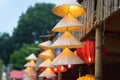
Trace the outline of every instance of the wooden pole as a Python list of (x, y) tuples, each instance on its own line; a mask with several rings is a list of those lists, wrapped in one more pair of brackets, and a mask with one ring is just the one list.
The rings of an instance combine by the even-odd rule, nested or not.
[[(103, 71), (102, 66), (102, 42), (103, 44), (102, 40), (103, 42), (102, 35), (102, 30), (103, 24), (99, 25), (101, 26), (97, 26), (96, 31), (96, 38), (95, 36), (96, 41), (96, 45), (94, 46), (96, 46), (95, 53), (95, 80), (102, 80), (102, 72), (103, 74), (102, 69)], [(97, 0), (100, 1), (99, 9), (100, 7), (99, 11), (100, 9), (100, 16), (99, 14), (100, 22), (103, 20), (103, 0)], [(98, 4), (97, 3), (97, 5), (98, 5)]]
[(62, 73), (60, 72), (58, 72), (58, 80), (62, 80)]
[(96, 47), (95, 54), (96, 52), (95, 57), (95, 80), (102, 80), (102, 32), (101, 28), (103, 27), (99, 26), (96, 28), (96, 46), (95, 44)]

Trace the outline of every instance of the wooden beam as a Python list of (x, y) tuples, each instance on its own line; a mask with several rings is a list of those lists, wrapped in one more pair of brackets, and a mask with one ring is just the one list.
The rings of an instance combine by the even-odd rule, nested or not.
[(112, 31), (105, 31), (105, 38), (109, 38), (120, 39), (120, 32)]
[(116, 56), (111, 55), (107, 55), (104, 61), (104, 63), (120, 63), (120, 55), (118, 56), (114, 55)]

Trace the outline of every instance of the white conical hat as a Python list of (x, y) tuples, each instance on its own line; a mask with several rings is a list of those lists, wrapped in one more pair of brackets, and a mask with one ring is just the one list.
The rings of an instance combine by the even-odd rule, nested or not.
[(48, 41), (43, 42), (39, 44), (39, 47), (46, 50), (46, 49), (50, 49), (49, 48), (52, 43), (49, 39)]
[(33, 63), (29, 62), (25, 64), (24, 67), (36, 67), (36, 63), (31, 62)]
[(83, 64), (84, 62), (77, 56), (71, 51), (67, 48), (66, 48), (62, 51), (63, 52), (59, 54), (51, 63), (53, 65), (63, 65), (76, 64)]
[(26, 56), (26, 60), (37, 60), (37, 58), (34, 54), (33, 52), (32, 54), (30, 54), (27, 58)]
[(53, 53), (51, 49), (47, 49), (49, 50), (43, 51), (43, 52), (39, 54), (39, 57), (43, 59), (49, 59), (47, 58), (54, 59), (55, 58), (55, 54)]
[(51, 64), (52, 60), (49, 58), (47, 59), (42, 63), (37, 66), (39, 67), (53, 67)]
[(81, 21), (79, 21), (75, 18), (70, 15), (72, 14), (69, 14), (67, 15), (57, 23), (57, 25), (51, 30), (54, 32), (63, 32), (68, 31), (79, 30), (83, 30), (84, 28), (82, 24), (79, 22)]
[(39, 76), (40, 77), (48, 77), (46, 78), (56, 77), (56, 75), (50, 68), (46, 68), (48, 69), (44, 69), (46, 70), (42, 72)]
[(66, 31), (66, 32), (62, 34), (63, 35), (59, 37), (51, 46), (51, 48), (66, 48), (64, 47), (73, 48), (79, 48), (83, 47), (83, 45), (78, 39), (73, 36), (70, 32)]
[(85, 7), (84, 9), (76, 0), (61, 0), (61, 3), (53, 8), (53, 10), (52, 10), (54, 14), (58, 15), (59, 16), (63, 17), (67, 15), (69, 12), (73, 17), (77, 17), (82, 16), (86, 13)]
[(24, 67), (27, 67), (32, 66), (29, 62), (25, 64)]

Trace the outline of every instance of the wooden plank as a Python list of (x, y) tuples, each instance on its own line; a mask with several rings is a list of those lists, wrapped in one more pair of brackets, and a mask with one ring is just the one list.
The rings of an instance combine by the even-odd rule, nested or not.
[(117, 31), (113, 32), (115, 31), (105, 31), (105, 37), (109, 38), (109, 39), (113, 38), (116, 39), (120, 39), (120, 32), (115, 32)]
[(104, 61), (104, 63), (120, 63), (120, 56), (107, 55)]

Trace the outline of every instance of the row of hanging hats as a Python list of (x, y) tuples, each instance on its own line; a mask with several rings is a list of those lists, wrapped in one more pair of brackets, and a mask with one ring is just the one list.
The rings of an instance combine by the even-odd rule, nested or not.
[[(53, 13), (59, 16), (63, 17), (55, 26), (52, 30), (54, 32), (65, 32), (52, 44), (50, 40), (47, 41), (39, 44), (39, 47), (44, 49), (46, 51), (44, 51), (39, 55), (40, 57), (45, 59), (45, 61), (38, 66), (41, 67), (46, 67), (46, 69), (38, 76), (41, 77), (49, 77), (53, 76), (54, 77), (56, 76), (51, 69), (51, 67), (53, 67), (57, 66), (57, 68), (61, 67), (60, 69), (62, 68), (61, 72), (64, 71), (62, 72), (66, 71), (66, 70), (63, 65), (81, 64), (85, 63), (76, 55), (69, 49), (74, 48), (80, 48), (84, 46), (79, 40), (72, 35), (69, 31), (78, 30), (83, 30), (84, 28), (84, 26), (75, 18), (81, 16), (87, 11), (78, 3), (74, 0), (67, 0), (65, 1), (61, 1), (65, 3), (63, 3), (59, 5), (58, 5), (54, 8), (53, 9)], [(64, 48), (64, 49), (55, 59), (55, 56), (53, 56), (52, 51), (50, 48), (56, 49), (57, 48)], [(50, 59), (51, 57), (52, 59), (52, 60)]]
[(50, 50), (50, 45), (53, 43), (49, 40), (44, 42), (43, 42), (39, 44), (39, 47), (45, 50), (38, 55), (40, 59), (41, 58), (45, 60), (37, 66), (41, 68), (45, 68), (45, 69), (41, 74), (40, 72), (39, 77), (51, 78), (56, 77), (56, 75), (52, 70), (52, 69), (50, 68), (55, 67), (51, 65), (52, 60), (55, 58), (55, 54), (53, 52), (51, 48)]
[(24, 58), (29, 61), (29, 62), (24, 65), (25, 68), (24, 71), (25, 74), (23, 80), (35, 80), (37, 75), (35, 69), (37, 65), (36, 63), (37, 59), (37, 58), (34, 54), (33, 52), (32, 55), (31, 53), (28, 57)]
[[(84, 15), (86, 11), (85, 8), (84, 8), (75, 0), (64, 0), (62, 4), (58, 5), (54, 8), (53, 9), (53, 13), (59, 16), (63, 17), (55, 26), (52, 30), (54, 32), (64, 32), (51, 46), (51, 48), (64, 48), (62, 52), (53, 60), (51, 64), (54, 65), (62, 65), (77, 64), (82, 64), (85, 62), (83, 61), (70, 50), (72, 48), (83, 48), (84, 46), (81, 42), (70, 33), (70, 31), (79, 30), (83, 30), (85, 29), (82, 23), (81, 24), (79, 20), (77, 20), (77, 17), (83, 16)], [(83, 80), (88, 80), (90, 79), (88, 78), (84, 78), (90, 76), (92, 75), (86, 75), (86, 77), (85, 75)], [(94, 80), (94, 78), (92, 78), (89, 80)]]
[[(37, 66), (41, 67), (39, 68), (44, 68), (42, 67), (46, 68), (43, 72), (39, 74), (39, 77), (51, 78), (55, 78), (57, 75), (54, 73), (59, 72), (65, 72), (66, 70), (66, 68), (65, 67), (60, 65), (61, 66), (53, 66), (51, 63), (54, 58), (55, 58), (55, 54), (54, 54), (52, 49), (50, 49), (50, 46), (48, 46), (51, 42), (51, 44), (53, 43), (49, 40), (44, 42), (43, 42), (39, 44), (39, 47), (45, 50), (46, 51), (44, 51), (39, 54), (39, 58), (41, 58), (45, 60)], [(47, 44), (48, 44), (48, 45), (47, 46)]]
[(52, 9), (53, 13), (61, 17), (63, 17), (55, 26), (52, 30), (54, 32), (63, 32), (61, 36), (55, 41), (53, 43), (51, 46), (51, 48), (61, 48), (63, 49), (61, 53), (53, 60), (51, 64), (54, 65), (67, 65), (78, 64), (82, 64), (85, 62), (83, 61), (69, 49), (74, 48), (81, 48), (85, 46), (77, 39), (77, 38), (72, 35), (70, 31), (79, 30), (83, 30), (84, 28), (85, 27), (81, 24), (79, 20), (77, 20), (77, 17), (84, 15), (86, 11), (85, 8), (83, 8), (79, 3), (78, 4), (76, 0), (63, 0), (65, 1), (61, 1), (63, 2)]
[[(83, 24), (78, 20), (76, 19), (81, 16), (82, 16), (86, 13), (86, 9), (79, 4), (76, 0), (61, 0), (62, 3), (61, 3), (53, 8), (53, 13), (61, 17), (64, 17), (54, 26), (56, 27), (53, 27), (52, 31), (55, 32), (62, 33), (62, 34), (57, 40), (52, 43), (51, 42), (50, 40), (47, 41), (40, 44), (39, 43), (40, 48), (44, 48), (42, 49), (46, 50), (39, 54), (40, 57), (45, 59), (45, 61), (38, 66), (41, 67), (46, 67), (46, 69), (38, 76), (41, 77), (49, 77), (50, 79), (51, 75), (53, 77), (57, 76), (56, 75), (52, 69), (53, 68), (60, 66), (64, 67), (63, 65), (81, 64), (82, 64), (85, 62), (79, 58), (81, 57), (79, 57), (69, 49), (75, 48), (73, 49), (79, 48), (83, 48), (84, 46), (81, 41), (76, 38), (76, 36), (75, 38), (73, 34), (71, 34), (71, 31), (79, 30), (83, 30), (85, 29)], [(58, 49), (58, 48), (62, 49), (62, 52), (56, 57), (55, 58), (55, 54), (50, 54), (54, 52), (51, 51), (51, 49)], [(65, 68), (63, 72), (67, 70)], [(84, 80), (90, 80), (88, 79), (83, 79)], [(82, 79), (78, 79), (78, 80), (82, 80)], [(87, 74), (86, 76), (88, 76)], [(92, 80), (94, 80), (93, 78)]]

